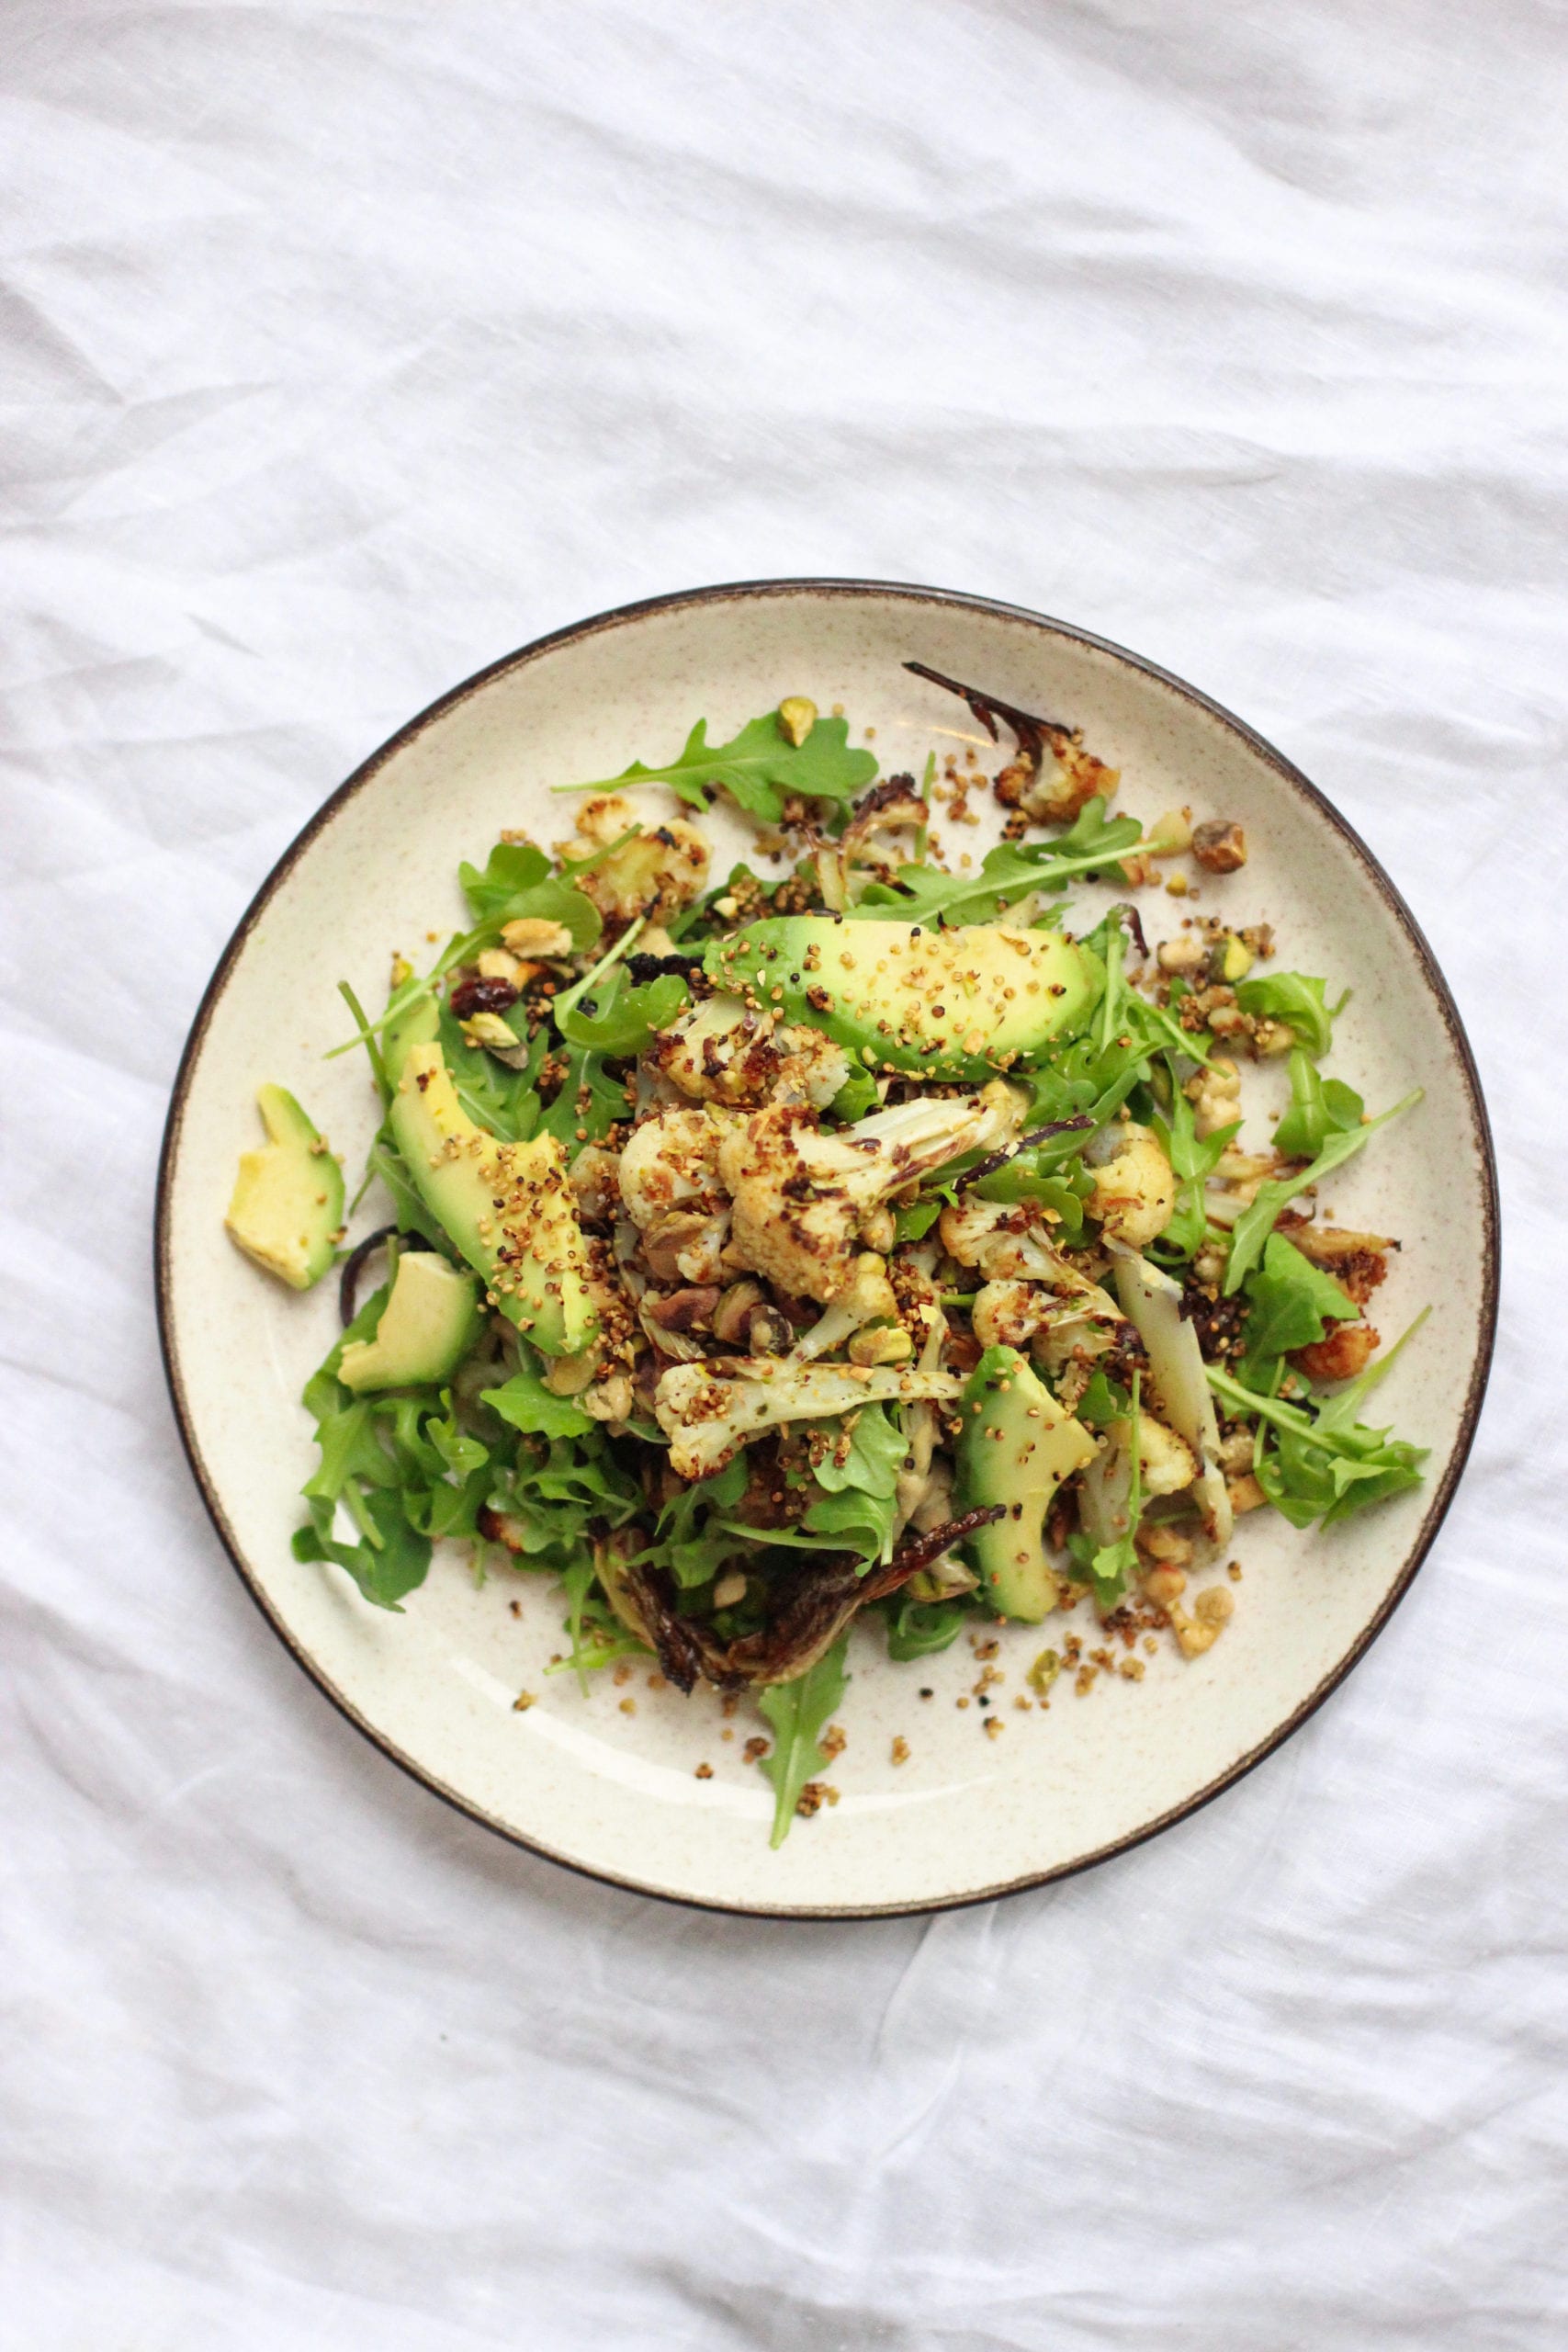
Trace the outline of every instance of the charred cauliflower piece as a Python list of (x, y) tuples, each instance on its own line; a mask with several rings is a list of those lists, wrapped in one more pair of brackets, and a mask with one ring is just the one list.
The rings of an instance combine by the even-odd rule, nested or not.
[(724, 1465), (750, 1438), (784, 1420), (821, 1419), (880, 1400), (953, 1399), (963, 1385), (953, 1374), (892, 1367), (861, 1368), (732, 1357), (718, 1364), (687, 1362), (665, 1371), (659, 1381), (654, 1410), (671, 1442), (671, 1464), (679, 1477), (704, 1478)]
[(717, 1163), (722, 1130), (704, 1109), (668, 1109), (645, 1119), (635, 1130), (620, 1154), (618, 1170), (619, 1192), (629, 1217), (645, 1231), (676, 1206), (716, 1195), (721, 1188)]
[[(624, 797), (613, 794), (592, 798), (577, 816), (577, 838), (555, 845), (566, 867), (597, 856), (600, 860), (576, 878), (576, 884), (607, 920), (626, 923), (642, 915), (654, 919), (671, 913), (698, 896), (706, 885), (709, 859), (706, 842), (694, 826), (676, 818), (649, 828)], [(610, 843), (619, 843), (604, 857), (598, 855)], [(640, 825), (630, 840), (621, 838)]]
[(719, 1173), (733, 1200), (734, 1249), (746, 1263), (791, 1294), (829, 1304), (853, 1277), (857, 1227), (888, 1196), (925, 1172), (972, 1149), (987, 1151), (1011, 1138), (1021, 1120), (1019, 1098), (1004, 1082), (995, 1081), (974, 1097), (916, 1101), (886, 1109), (836, 1133), (822, 1132), (810, 1110), (780, 1106), (757, 1113), (726, 1137), (719, 1150)]
[(1087, 1206), (1109, 1237), (1140, 1250), (1162, 1232), (1176, 1210), (1177, 1184), (1170, 1164), (1151, 1131), (1130, 1123), (1111, 1130), (1107, 1139), (1113, 1147), (1109, 1157), (1092, 1170), (1094, 1190)]
[(850, 1055), (818, 1031), (804, 1025), (780, 1025), (772, 1015), (749, 1012), (739, 998), (721, 993), (693, 1008), (655, 1038), (646, 1057), (647, 1065), (692, 1098), (735, 1105), (758, 1105), (765, 1102), (828, 1107), (850, 1074)]

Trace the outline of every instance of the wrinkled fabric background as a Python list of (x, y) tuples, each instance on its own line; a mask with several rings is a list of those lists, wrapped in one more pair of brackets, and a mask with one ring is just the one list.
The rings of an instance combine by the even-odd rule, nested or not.
[[(20, 2352), (655, 2346), (1065, 2352), (1103, 2346), (1475, 2352), (1564, 2341), (1564, 1686), (1561, 987), (1551, 963), (1563, 832), (1564, 8), (1551, 0), (1330, 0), (1224, 9), (1194, 0), (840, 0), (840, 5), (259, 5), (12, 0), (0, 12), (0, 187), (4, 195), (5, 1394), (4, 2335)], [(1057, 1890), (937, 1920), (793, 1928), (689, 1915), (581, 1882), (494, 1841), (392, 1770), (319, 1698), (266, 1632), (211, 1536), (176, 1444), (157, 1365), (148, 1263), (154, 1158), (176, 1056), (206, 977), (256, 883), (324, 794), (403, 718), (488, 659), (587, 612), (669, 587), (799, 571), (941, 582), (1055, 611), (1146, 651), (1255, 720), (1334, 795), (1406, 889), (1469, 1018), (1500, 1134), (1510, 1253), (1502, 1351), (1470, 1477), (1417, 1589), (1346, 1690), (1238, 1791), (1145, 1850)]]

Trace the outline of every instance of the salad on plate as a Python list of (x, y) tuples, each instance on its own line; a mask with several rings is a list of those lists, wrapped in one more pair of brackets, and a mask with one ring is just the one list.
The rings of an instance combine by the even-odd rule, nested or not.
[[(1206, 1655), (1235, 1611), (1236, 1520), (1258, 1509), (1325, 1527), (1419, 1483), (1423, 1451), (1365, 1418), (1393, 1356), (1366, 1313), (1395, 1243), (1319, 1216), (1316, 1188), (1419, 1097), (1375, 1110), (1326, 1066), (1343, 1002), (1230, 906), (1248, 854), (1237, 823), (1174, 808), (1150, 823), (1111, 812), (1120, 781), (1072, 729), (909, 663), (966, 703), (999, 755), (991, 775), (974, 747), (885, 779), (843, 718), (792, 695), (717, 746), (699, 720), (676, 760), (576, 789), (575, 829), (551, 851), (515, 832), (457, 874), (469, 918), (424, 973), (395, 957), (388, 1002), (374, 1012), (343, 987), (381, 1111), (358, 1195), (345, 1216), (342, 1167), (291, 1092), (262, 1089), (266, 1146), (243, 1156), (227, 1227), (255, 1262), (299, 1290), (338, 1270), (344, 1331), (303, 1392), (320, 1448), (294, 1549), (394, 1611), (428, 1576), (438, 1544), (467, 1545), (476, 1577), (507, 1568), (555, 1580), (566, 1642), (552, 1668), (750, 1698), (761, 1719), (745, 1751), (774, 1784), (774, 1842), (825, 1801), (852, 1622), (879, 1624), (890, 1658), (911, 1668), (965, 1635), (988, 1661), (1004, 1626), (1065, 1628), (1030, 1658), (1015, 1706), (1047, 1708), (1056, 1677), (1142, 1679), (1151, 1652)], [(1290, 1101), (1267, 1136), (1241, 1142), (1243, 1074), (1258, 1064), (1287, 1073)], [(702, 820), (722, 797), (753, 820), (756, 850), (718, 880)], [(961, 845), (987, 797), (999, 805), (1002, 838), (977, 861)], [(347, 1221), (372, 1192), (391, 1212), (350, 1250)], [(979, 1687), (986, 1733), (1004, 1720)]]

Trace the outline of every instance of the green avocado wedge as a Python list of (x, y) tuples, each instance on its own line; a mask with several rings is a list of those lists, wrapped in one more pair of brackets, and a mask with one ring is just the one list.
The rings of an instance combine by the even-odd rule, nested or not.
[(1059, 933), (987, 924), (950, 929), (890, 922), (857, 922), (821, 915), (767, 919), (708, 945), (704, 965), (708, 978), (763, 1010), (776, 1009), (786, 1020), (809, 1022), (855, 1054), (863, 1066), (917, 1072), (939, 1079), (980, 1079), (1041, 1055), (1056, 1037), (1079, 1026), (1103, 989), (1103, 969), (1097, 956)]
[(485, 1279), (488, 1299), (548, 1355), (570, 1355), (582, 1351), (597, 1327), (587, 1282), (587, 1261), (560, 1143), (545, 1132), (524, 1143), (502, 1142), (469, 1119), (461, 1107), (439, 1045), (423, 1041), (408, 1045), (389, 1114), (394, 1140), (424, 1204), (461, 1254)]
[(435, 1252), (405, 1250), (399, 1258), (390, 1292), (372, 1339), (351, 1341), (344, 1347), (337, 1377), (355, 1393), (446, 1382), (469, 1350), (482, 1327), (475, 1275), (455, 1268)]
[(1095, 1456), (1095, 1439), (1055, 1400), (1023, 1356), (1007, 1346), (987, 1348), (964, 1390), (961, 1408), (964, 1422), (958, 1450), (954, 1501), (960, 1510), (1002, 1503), (1008, 1515), (972, 1534), (967, 1544), (987, 1592), (998, 1615), (1038, 1623), (1057, 1604), (1056, 1580), (1044, 1552), (1044, 1517), (1060, 1485)]
[(257, 1264), (297, 1291), (308, 1289), (332, 1267), (343, 1224), (344, 1193), (342, 1170), (325, 1141), (294, 1096), (279, 1086), (265, 1083), (258, 1091), (256, 1100), (269, 1140), (265, 1146), (243, 1153), (224, 1224), (231, 1239)]

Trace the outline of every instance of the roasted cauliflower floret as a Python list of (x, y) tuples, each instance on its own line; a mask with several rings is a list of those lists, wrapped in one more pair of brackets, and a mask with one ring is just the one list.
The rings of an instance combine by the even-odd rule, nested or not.
[(1201, 1139), (1238, 1122), (1242, 1114), (1240, 1073), (1235, 1064), (1225, 1057), (1214, 1057), (1209, 1067), (1199, 1070), (1184, 1089), (1193, 1106), (1195, 1132)]
[(987, 1202), (968, 1193), (942, 1211), (938, 1228), (942, 1247), (962, 1265), (979, 1269), (992, 1283), (1002, 1282), (1043, 1283), (1060, 1295), (1089, 1292), (1095, 1287), (1055, 1250), (1031, 1204), (1009, 1204)]
[(825, 1109), (845, 1083), (851, 1069), (847, 1051), (810, 1026), (777, 1024), (772, 1015), (749, 1013), (739, 998), (719, 993), (686, 1012), (654, 1039), (645, 1058), (648, 1066), (692, 1098), (728, 1104), (804, 1103)]
[(688, 1363), (671, 1367), (660, 1375), (654, 1402), (657, 1419), (671, 1441), (671, 1464), (680, 1478), (697, 1479), (718, 1470), (750, 1438), (781, 1421), (819, 1419), (881, 1400), (911, 1401), (930, 1397), (950, 1400), (961, 1393), (963, 1383), (953, 1374), (892, 1367), (865, 1369), (764, 1359), (730, 1358), (719, 1363)]
[(1183, 1438), (1160, 1421), (1145, 1413), (1139, 1419), (1139, 1454), (1144, 1495), (1151, 1498), (1173, 1494), (1191, 1486), (1198, 1474), (1198, 1458)]
[(1130, 1124), (1114, 1131), (1115, 1148), (1110, 1158), (1092, 1169), (1093, 1193), (1088, 1204), (1089, 1213), (1100, 1221), (1107, 1235), (1140, 1250), (1162, 1232), (1175, 1212), (1178, 1186), (1169, 1162), (1151, 1131)]
[(678, 1205), (719, 1194), (721, 1188), (717, 1166), (722, 1132), (705, 1110), (668, 1109), (647, 1118), (635, 1129), (620, 1154), (618, 1173), (621, 1196), (628, 1215), (644, 1231)]
[(901, 1103), (833, 1134), (820, 1130), (811, 1111), (783, 1106), (757, 1113), (728, 1135), (719, 1148), (719, 1173), (734, 1202), (733, 1242), (739, 1258), (786, 1291), (829, 1304), (852, 1279), (856, 1229), (886, 1198), (925, 1172), (972, 1149), (988, 1150), (1011, 1138), (1021, 1118), (1019, 1098), (1003, 1081), (994, 1081), (976, 1095)]
[[(642, 915), (656, 918), (671, 913), (698, 896), (706, 885), (709, 859), (708, 846), (695, 827), (678, 818), (651, 826), (618, 794), (592, 798), (577, 816), (577, 838), (556, 844), (558, 856), (567, 867), (591, 858), (600, 860), (577, 877), (577, 885), (607, 919), (624, 923)], [(610, 843), (618, 843), (605, 857), (599, 854)]]
[(1076, 819), (1090, 798), (1099, 796), (1109, 801), (1116, 792), (1121, 772), (1107, 766), (1062, 729), (1042, 729), (1042, 752), (1039, 760), (1022, 744), (1014, 759), (997, 776), (994, 787), (997, 799), (1041, 823), (1062, 824)]

